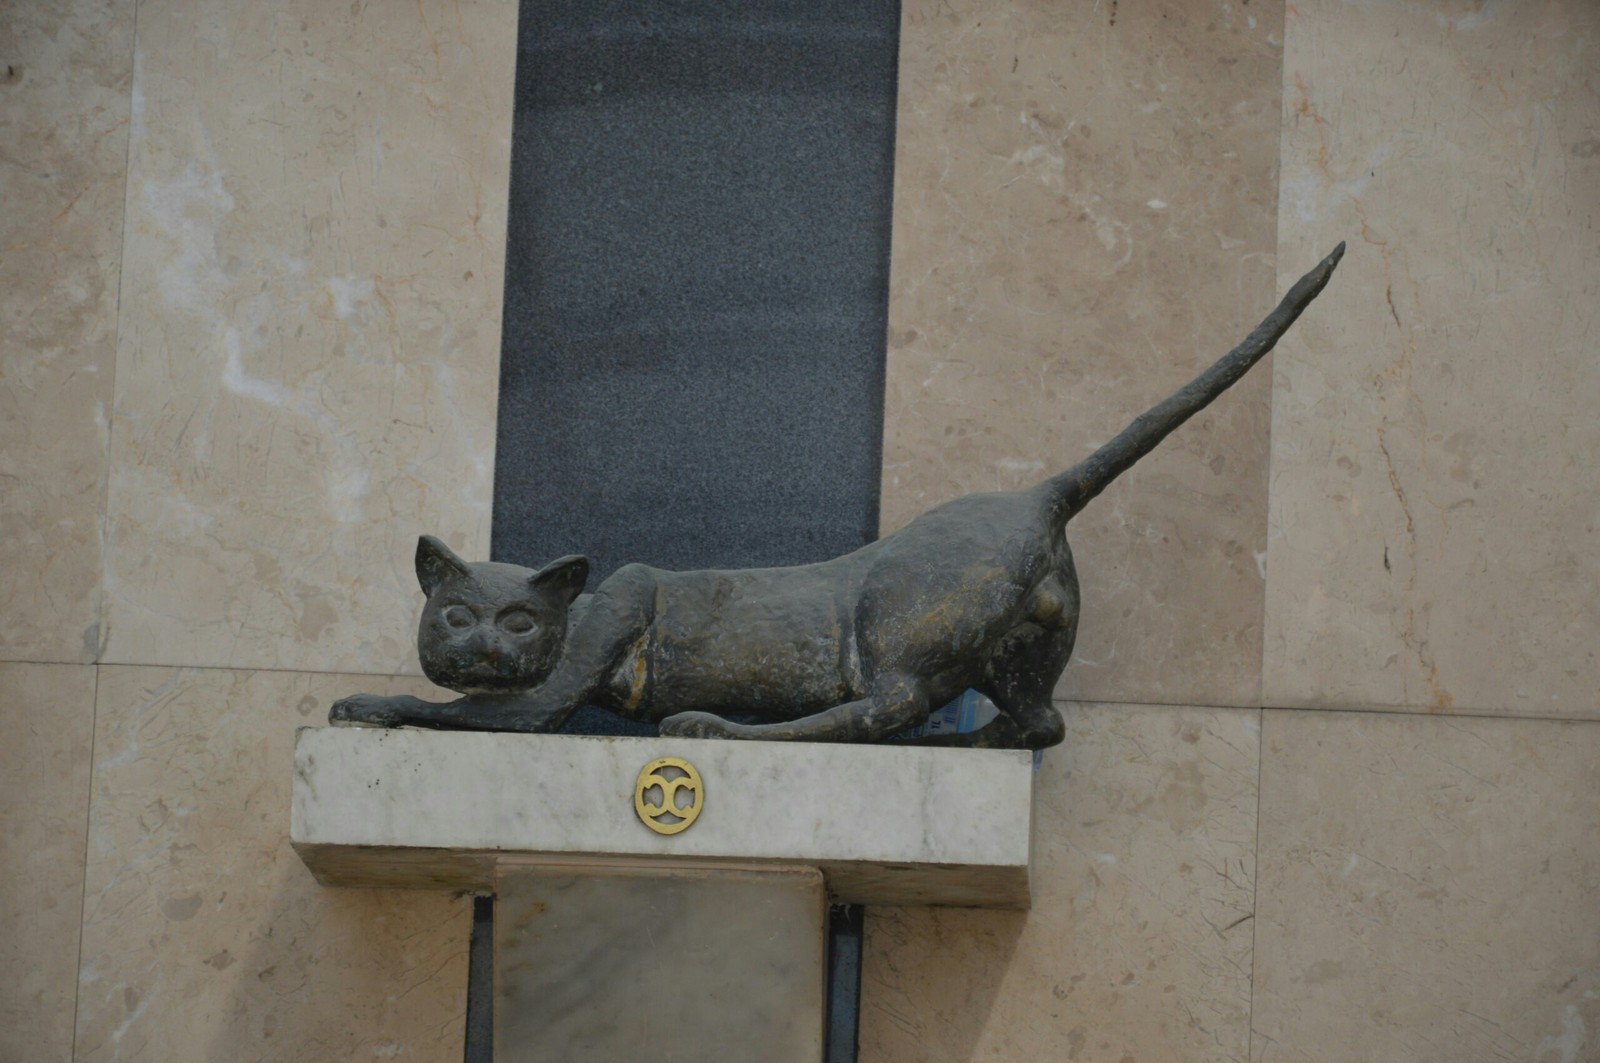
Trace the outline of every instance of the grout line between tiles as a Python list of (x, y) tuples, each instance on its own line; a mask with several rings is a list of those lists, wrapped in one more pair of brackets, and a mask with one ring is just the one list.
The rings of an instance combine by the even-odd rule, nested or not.
[(95, 614), (95, 644), (90, 664), (101, 664), (109, 634), (106, 617), (106, 582), (110, 496), (117, 400), (117, 371), (119, 359), (121, 328), (123, 323), (121, 303), (126, 272), (126, 255), (133, 193), (131, 178), (131, 161), (135, 135), (135, 98), (141, 90), (139, 75), (138, 42), (139, 0), (134, 0), (132, 15), (130, 85), (128, 109), (128, 126), (123, 175), (124, 196), (121, 232), (117, 258), (117, 283), (109, 378), (109, 401), (106, 413), (105, 459), (98, 526), (100, 579)]
[(1420, 718), (1440, 721), (1457, 720), (1503, 720), (1517, 722), (1600, 724), (1600, 718), (1590, 717), (1510, 714), (1485, 711), (1451, 711), (1447, 713), (1434, 712), (1423, 708), (1411, 708), (1325, 707), (1262, 706), (1263, 712), (1284, 713), (1328, 713), (1379, 717)]
[(1252, 893), (1251, 913), (1252, 917), (1249, 993), (1247, 1009), (1247, 1046), (1246, 1063), (1253, 1063), (1255, 980), (1258, 942), (1261, 857), (1261, 829), (1263, 802), (1264, 754), (1266, 744), (1265, 725), (1266, 709), (1258, 710), (1258, 752), (1255, 837), (1253, 848)]
[[(1064, 706), (1088, 706), (1193, 709), (1212, 711), (1250, 711), (1282, 713), (1331, 713), (1380, 717), (1419, 718), (1438, 720), (1505, 720), (1521, 722), (1600, 724), (1600, 718), (1589, 716), (1567, 716), (1499, 713), (1484, 710), (1435, 712), (1422, 708), (1395, 708), (1352, 705), (1324, 707), (1220, 704), (1193, 702), (1129, 701), (1055, 698), (1052, 704)], [(197, 671), (282, 673), (291, 675), (344, 676), (353, 678), (414, 680), (426, 682), (426, 677), (416, 673), (356, 671), (345, 669), (294, 668), (243, 664), (199, 664), (158, 661), (146, 662), (97, 660), (88, 664), (95, 667), (144, 668)], [(13, 659), (0, 659), (0, 664), (18, 664), (84, 668), (84, 662)]]
[(81, 998), (85, 927), (88, 897), (87, 860), (89, 850), (94, 794), (95, 752), (98, 727), (98, 691), (100, 671), (98, 666), (94, 666), (91, 701), (89, 768), (87, 784), (88, 791), (84, 814), (85, 826), (80, 885), (80, 915), (77, 934), (76, 961), (73, 970), (73, 991), (74, 999), (70, 1059), (75, 1060), (79, 1019), (82, 1003)]
[[(230, 664), (216, 665), (163, 662), (101, 661), (93, 662), (94, 667), (140, 669), (162, 669), (182, 671), (246, 672), (253, 673), (258, 672), (293, 675), (330, 676), (345, 676), (357, 679), (397, 679), (427, 681), (425, 676), (417, 673), (383, 672), (367, 672), (333, 669), (269, 667), (246, 664)], [(0, 661), (6, 664), (39, 664), (69, 667), (84, 667), (82, 663), (33, 661)]]
[(1056, 705), (1163, 708), (1181, 709), (1188, 708), (1212, 711), (1254, 711), (1282, 713), (1331, 713), (1380, 717), (1421, 718), (1440, 720), (1484, 719), (1528, 722), (1600, 724), (1600, 718), (1592, 716), (1566, 716), (1499, 713), (1485, 710), (1462, 711), (1453, 709), (1446, 713), (1434, 712), (1422, 707), (1408, 708), (1374, 707), (1355, 705), (1318, 707), (1296, 706), (1207, 704), (1190, 702), (1123, 701), (1053, 699)]

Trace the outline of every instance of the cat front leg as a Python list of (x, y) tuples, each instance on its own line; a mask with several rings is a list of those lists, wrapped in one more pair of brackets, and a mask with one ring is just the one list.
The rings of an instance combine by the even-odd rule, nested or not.
[(444, 707), (407, 695), (390, 696), (367, 694), (357, 694), (340, 699), (334, 703), (329, 712), (329, 723), (335, 725), (375, 727), (383, 728), (399, 726), (403, 718), (425, 712), (429, 709)]
[(406, 695), (389, 696), (366, 694), (353, 695), (336, 701), (329, 713), (329, 724), (388, 728), (405, 726), (439, 729), (540, 733), (556, 730), (566, 714), (548, 711), (525, 692), (504, 695), (468, 695), (453, 702), (437, 703)]

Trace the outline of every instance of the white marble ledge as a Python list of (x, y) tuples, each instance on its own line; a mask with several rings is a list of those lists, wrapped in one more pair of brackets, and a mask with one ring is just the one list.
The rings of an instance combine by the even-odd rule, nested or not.
[[(1028, 907), (1034, 783), (1031, 755), (1025, 752), (911, 747), (592, 737), (320, 727), (297, 732), (291, 838), (304, 863), (325, 885), (489, 889), (502, 863), (556, 867), (633, 865), (657, 867), (806, 866), (820, 868), (835, 899), (856, 903), (1023, 908)], [(679, 834), (664, 836), (647, 829), (634, 810), (634, 790), (641, 768), (668, 755), (691, 762), (705, 782), (704, 804), (697, 821)]]

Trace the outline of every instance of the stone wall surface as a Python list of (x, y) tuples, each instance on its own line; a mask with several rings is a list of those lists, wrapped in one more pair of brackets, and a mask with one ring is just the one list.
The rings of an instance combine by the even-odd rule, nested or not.
[(1540, 0), (1523, 4), (1355, 5), (1309, 4), (1288, 22), (1278, 276), (1286, 284), (1295, 260), (1335, 238), (1349, 237), (1353, 249), (1337, 285), (1276, 357), (1263, 696), (1270, 705), (1416, 709), (1528, 716), (1600, 719), (1600, 493), (1600, 360), (1595, 357), (1600, 278), (1600, 8), (1580, 0)]
[(140, 4), (136, 45), (106, 525), (102, 660), (120, 663), (390, 672), (415, 670), (405, 626), (417, 594), (407, 561), (418, 530), (428, 530), (475, 557), (487, 551), (502, 281), (515, 9), (513, 5), (249, 4), (200, 1)]
[[(1596, 861), (1600, 854), (1600, 641), (1595, 316), (1600, 303), (1600, 10), (1588, 0), (1173, 0), (1072, 5), (904, 2), (882, 508), (885, 530), (960, 492), (1020, 486), (1078, 458), (1240, 339), (1290, 281), (1342, 238), (1351, 248), (1334, 282), (1273, 358), (1087, 509), (1072, 529), (1084, 578), (1083, 637), (1061, 688), (1068, 743), (1043, 758), (1033, 911), (869, 910), (860, 1028), (863, 1061), (1486, 1060), (1575, 1063), (1600, 1057)], [(460, 1059), (469, 904), (442, 894), (322, 890), (287, 848), (291, 734), (347, 691), (413, 690), (411, 542), (430, 530), (467, 555), (487, 553), (516, 20), (513, 2), (243, 5), (211, 0), (37, 1), (0, 19), (0, 271), (0, 543), (0, 724), (0, 959), (0, 1059)]]
[(72, 1055), (95, 698), (96, 668), (82, 665), (0, 663), (0, 723), (7, 737), (0, 753), (0, 962), (8, 973), (0, 987), (0, 1059), (66, 1060)]
[(0, 216), (0, 455), (4, 502), (0, 508), (0, 599), (11, 622), (0, 628), (0, 652), (6, 660), (93, 662), (101, 648), (102, 537), (133, 69), (134, 2), (60, 2), (10, 5), (0, 22), (3, 80), (0, 86), (0, 183), (6, 207)]
[(1410, 716), (1268, 710), (1263, 727), (1252, 1061), (1402, 1059), (1421, 1063), (1507, 1058), (1575, 1063), (1600, 1053), (1600, 847), (1600, 756), (1592, 722)]
[(46, 1), (9, 6), (0, 24), (0, 181), (4, 187), (0, 449), (3, 631), (0, 636), (0, 951), (14, 977), (0, 978), (0, 1060), (461, 1059), (470, 902), (445, 895), (322, 890), (288, 848), (288, 775), (294, 726), (321, 718), (333, 697), (370, 687), (424, 692), (411, 647), (416, 591), (408, 555), (419, 531), (433, 531), (473, 557), (487, 553), (516, 15), (514, 2), (245, 5), (207, 0)]
[(288, 844), (293, 728), (318, 716), (331, 699), (364, 682), (384, 692), (424, 694), (428, 684), (417, 680), (220, 669), (105, 666), (99, 669), (74, 1059), (238, 1059), (247, 1049), (266, 1059), (461, 1059), (471, 900), (434, 891), (328, 890), (319, 886)]

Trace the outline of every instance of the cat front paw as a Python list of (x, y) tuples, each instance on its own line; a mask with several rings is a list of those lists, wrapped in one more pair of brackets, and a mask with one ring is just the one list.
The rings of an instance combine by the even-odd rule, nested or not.
[(741, 725), (706, 712), (693, 711), (675, 714), (662, 720), (659, 725), (661, 735), (671, 737), (717, 739), (731, 739), (743, 737)]
[(357, 694), (337, 700), (329, 711), (329, 723), (335, 725), (391, 728), (401, 725), (401, 709), (406, 699), (372, 694)]

